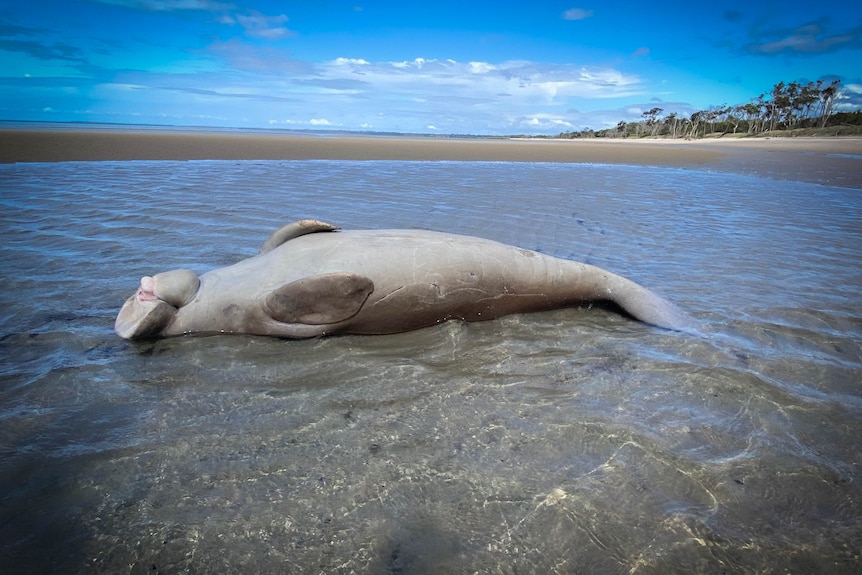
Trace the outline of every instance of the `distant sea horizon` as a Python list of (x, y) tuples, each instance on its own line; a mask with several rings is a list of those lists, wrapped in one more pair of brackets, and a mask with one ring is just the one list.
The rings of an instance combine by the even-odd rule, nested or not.
[(515, 135), (444, 134), (361, 130), (315, 129), (299, 129), (275, 127), (269, 128), (156, 124), (136, 124), (101, 122), (58, 122), (0, 119), (0, 129), (17, 129), (106, 131), (138, 131), (216, 133), (268, 135), (284, 135), (318, 137), (369, 137), (392, 138), (453, 139), (505, 139)]

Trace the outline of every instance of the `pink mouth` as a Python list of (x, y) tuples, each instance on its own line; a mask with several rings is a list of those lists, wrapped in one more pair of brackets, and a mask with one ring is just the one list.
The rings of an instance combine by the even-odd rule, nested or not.
[(137, 295), (139, 301), (155, 301), (159, 299), (154, 293), (155, 287), (155, 282), (153, 278), (149, 276), (145, 276), (141, 278), (140, 286)]
[(144, 291), (143, 289), (139, 289), (137, 295), (139, 301), (157, 301), (158, 297), (154, 294), (150, 292)]

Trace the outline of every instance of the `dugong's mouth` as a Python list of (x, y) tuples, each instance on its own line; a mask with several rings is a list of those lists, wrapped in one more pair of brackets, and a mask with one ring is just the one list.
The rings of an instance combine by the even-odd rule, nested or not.
[(145, 291), (143, 289), (139, 289), (137, 293), (137, 297), (139, 301), (155, 301), (159, 299), (155, 294), (151, 292)]
[(142, 302), (147, 301), (156, 301), (160, 299), (154, 292), (154, 288), (146, 289), (143, 284), (145, 279), (152, 279), (150, 278), (143, 278), (141, 287), (137, 291), (136, 295), (138, 300)]
[(140, 286), (136, 294), (139, 301), (153, 301), (161, 299), (155, 294), (156, 286), (156, 282), (154, 278), (149, 276), (143, 276), (140, 281)]

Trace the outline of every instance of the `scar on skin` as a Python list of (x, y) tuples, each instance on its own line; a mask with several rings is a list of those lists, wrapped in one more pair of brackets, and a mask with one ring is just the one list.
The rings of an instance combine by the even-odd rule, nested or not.
[(401, 286), (396, 289), (390, 292), (382, 297), (378, 301), (378, 303), (386, 300), (404, 289), (405, 289), (406, 286)]

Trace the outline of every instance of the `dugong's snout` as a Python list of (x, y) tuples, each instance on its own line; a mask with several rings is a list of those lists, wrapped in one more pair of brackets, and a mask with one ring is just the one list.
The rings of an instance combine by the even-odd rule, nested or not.
[(183, 269), (142, 277), (138, 290), (126, 300), (115, 321), (115, 333), (126, 339), (138, 339), (158, 336), (171, 322), (179, 309), (192, 302), (200, 286), (200, 280), (194, 272)]
[(140, 299), (140, 290), (128, 298), (122, 307), (116, 319), (114, 327), (116, 333), (126, 339), (139, 339), (158, 336), (163, 329), (169, 324), (176, 313), (178, 309), (160, 300), (150, 300)]

